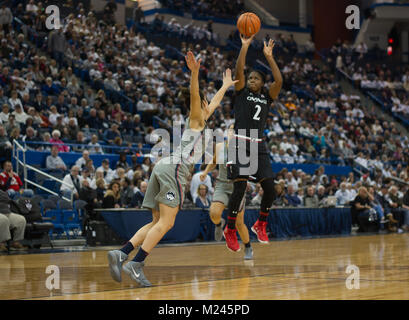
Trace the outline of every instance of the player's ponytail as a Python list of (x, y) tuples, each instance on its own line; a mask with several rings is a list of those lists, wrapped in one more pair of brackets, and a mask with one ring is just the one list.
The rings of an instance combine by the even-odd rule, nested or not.
[[(190, 90), (187, 88), (182, 88), (179, 95), (180, 95), (180, 98), (184, 101), (184, 105), (187, 110), (190, 110)], [(201, 107), (203, 107), (203, 101), (206, 99), (202, 90), (199, 90), (199, 94), (201, 101)]]

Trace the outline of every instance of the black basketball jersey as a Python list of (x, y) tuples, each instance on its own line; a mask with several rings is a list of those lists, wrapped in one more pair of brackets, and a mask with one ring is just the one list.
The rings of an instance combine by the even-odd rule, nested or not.
[(246, 136), (250, 138), (250, 129), (258, 129), (258, 138), (262, 138), (264, 134), (264, 131), (269, 110), (271, 106), (272, 100), (270, 96), (265, 88), (262, 89), (260, 94), (253, 93), (246, 87), (245, 87), (239, 91), (236, 91), (233, 97), (233, 108), (235, 115), (235, 132), (239, 133), (238, 129), (246, 129)]

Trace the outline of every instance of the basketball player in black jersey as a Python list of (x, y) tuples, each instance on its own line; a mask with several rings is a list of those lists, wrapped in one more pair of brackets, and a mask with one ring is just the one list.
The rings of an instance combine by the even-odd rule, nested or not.
[[(248, 39), (241, 35), (242, 47), (236, 65), (235, 80), (239, 80), (235, 85), (235, 92), (233, 100), (233, 107), (235, 115), (235, 128), (236, 145), (240, 146), (240, 140), (245, 141), (247, 155), (251, 161), (257, 161), (258, 165), (257, 172), (253, 175), (243, 175), (241, 168), (249, 167), (249, 164), (240, 164), (238, 156), (239, 147), (235, 148), (236, 162), (228, 167), (228, 177), (234, 181), (234, 189), (229, 201), (227, 226), (224, 231), (224, 235), (228, 248), (235, 252), (240, 250), (235, 226), (241, 200), (244, 196), (249, 178), (255, 182), (260, 182), (264, 192), (261, 203), (259, 218), (251, 229), (256, 234), (259, 241), (263, 243), (268, 243), (268, 237), (266, 231), (267, 218), (275, 196), (272, 168), (263, 133), (265, 127), (269, 109), (273, 100), (277, 98), (282, 86), (282, 76), (273, 56), (274, 41), (264, 42), (263, 52), (271, 69), (275, 81), (270, 86), (268, 90), (264, 87), (265, 81), (265, 75), (261, 72), (253, 70), (249, 74), (246, 82), (244, 71), (246, 55), (254, 35)], [(250, 143), (258, 143), (258, 152), (257, 157), (252, 157), (250, 153)], [(250, 133), (250, 129), (257, 132), (257, 137)]]

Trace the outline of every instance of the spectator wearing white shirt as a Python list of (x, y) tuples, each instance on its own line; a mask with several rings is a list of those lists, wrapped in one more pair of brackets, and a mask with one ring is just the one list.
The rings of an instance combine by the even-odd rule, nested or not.
[(362, 166), (363, 168), (368, 169), (368, 163), (362, 152), (359, 152), (355, 160), (358, 164)]
[(307, 137), (313, 137), (314, 135), (311, 131), (309, 127), (308, 127), (306, 122), (304, 121), (303, 121), (300, 126), (299, 129), (299, 133), (304, 136)]
[(286, 135), (285, 134), (282, 138), (282, 142), (280, 144), (280, 150), (284, 150), (286, 153), (289, 148), (291, 151), (291, 145), (288, 141), (288, 139)]
[(79, 168), (83, 168), (86, 164), (86, 162), (90, 159), (89, 154), (91, 153), (87, 150), (84, 150), (82, 153), (82, 157), (81, 157), (76, 161), (75, 165), (79, 167)]
[(271, 148), (271, 150), (270, 155), (274, 162), (279, 163), (281, 162), (281, 158), (277, 148), (277, 146), (273, 145)]
[(288, 172), (286, 176), (286, 183), (287, 187), (291, 185), (293, 188), (295, 193), (296, 192), (298, 191), (298, 185), (297, 178), (296, 180), (291, 172)]
[(304, 156), (302, 154), (300, 150), (299, 151), (298, 149), (297, 154), (294, 155), (294, 159), (296, 163), (300, 163), (301, 164), (306, 162), (306, 160)]
[(279, 153), (280, 159), (280, 163), (287, 163), (287, 161), (289, 157), (288, 153), (285, 152), (283, 148), (282, 150), (280, 147)]
[(120, 91), (121, 89), (118, 84), (118, 83), (113, 77), (112, 72), (108, 71), (106, 75), (107, 77), (104, 81), (104, 85), (110, 87), (116, 91)]
[(16, 122), (20, 124), (25, 125), (26, 123), (26, 121), (29, 117), (23, 110), (22, 106), (18, 104), (15, 107), (15, 111), (12, 113), (15, 117)]
[(181, 126), (181, 127), (185, 125), (185, 120), (182, 114), (181, 115), (181, 110), (178, 108), (175, 109), (175, 113), (172, 117), (174, 127), (175, 126)]
[(208, 193), (212, 198), (213, 192), (214, 194), (214, 189), (212, 185), (210, 176), (208, 174), (203, 182), (202, 180), (201, 182), (200, 176), (203, 172), (206, 167), (206, 164), (202, 164), (200, 168), (200, 171), (193, 175), (190, 186), (190, 191), (194, 204), (198, 195), (197, 193), (199, 185), (201, 184), (205, 184), (208, 188)]
[(97, 172), (98, 170), (102, 170), (104, 174), (104, 178), (108, 185), (112, 180), (114, 175), (114, 171), (110, 168), (109, 163), (109, 159), (104, 159), (102, 162), (101, 166), (97, 168)]
[(91, 68), (89, 72), (90, 78), (93, 80), (98, 80), (102, 79), (102, 74), (99, 70), (98, 65), (97, 63), (93, 63)]
[(356, 106), (352, 109), (352, 117), (361, 119), (364, 118), (364, 114), (362, 110)]
[(336, 191), (335, 196), (337, 199), (337, 205), (343, 206), (348, 204), (350, 201), (350, 193), (347, 189), (347, 184), (344, 182), (342, 182), (340, 186), (342, 188)]
[(142, 97), (142, 101), (139, 101), (137, 104), (137, 110), (140, 111), (144, 111), (153, 110), (153, 107), (151, 103), (149, 103), (148, 97), (147, 95), (143, 95)]
[(11, 92), (11, 96), (8, 101), (9, 104), (14, 111), (15, 107), (15, 106), (19, 104), (21, 106), (22, 106), (22, 102), (21, 101), (18, 97), (18, 94), (16, 90), (14, 90)]
[(353, 201), (355, 198), (357, 194), (356, 190), (353, 187), (351, 183), (347, 183), (347, 189), (349, 193), (349, 202)]
[(26, 6), (26, 12), (31, 13), (35, 15), (37, 15), (38, 7), (35, 5), (34, 0), (30, 0), (28, 4)]
[(102, 179), (104, 181), (104, 185), (107, 185), (107, 182), (104, 177), (104, 170), (99, 168), (96, 171), (94, 178), (91, 181), (90, 187), (95, 190), (97, 188), (96, 181), (100, 179)]
[(71, 192), (74, 192), (74, 196), (78, 199), (79, 192), (80, 188), (79, 171), (80, 171), (79, 167), (74, 165), (71, 169), (71, 170), (70, 174), (68, 174), (63, 178), (63, 182), (61, 185), (60, 191), (64, 194), (63, 195), (70, 199), (71, 196)]
[(288, 149), (286, 155), (284, 155), (285, 159), (285, 163), (289, 164), (293, 164), (295, 163), (295, 159), (291, 149)]
[(52, 105), (50, 109), (51, 113), (50, 111), (49, 119), (50, 123), (54, 126), (57, 124), (57, 118), (61, 116), (57, 111), (57, 109), (55, 105)]
[(275, 135), (280, 135), (284, 133), (284, 132), (280, 125), (278, 119), (279, 121), (278, 117), (274, 117), (272, 127), (273, 125), (273, 131), (277, 134)]
[(92, 154), (104, 154), (104, 153), (99, 143), (98, 142), (98, 136), (94, 134), (93, 136), (92, 134), (91, 140), (88, 144), (89, 148), (89, 152)]
[(290, 148), (293, 154), (293, 155), (297, 154), (297, 153), (299, 149), (299, 148), (296, 144), (295, 138), (293, 137), (291, 137), (290, 140)]
[(91, 185), (91, 181), (89, 169), (84, 167), (82, 170), (80, 177), (79, 175), (80, 186), (83, 187), (84, 180), (86, 180), (88, 182), (88, 186), (89, 186)]

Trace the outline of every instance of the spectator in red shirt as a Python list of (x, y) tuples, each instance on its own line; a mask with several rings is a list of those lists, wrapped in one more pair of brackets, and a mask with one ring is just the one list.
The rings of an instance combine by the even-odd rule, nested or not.
[(17, 173), (13, 172), (12, 164), (10, 161), (6, 161), (3, 166), (4, 170), (0, 175), (0, 188), (8, 193), (12, 199), (14, 195), (19, 192), (23, 184)]

